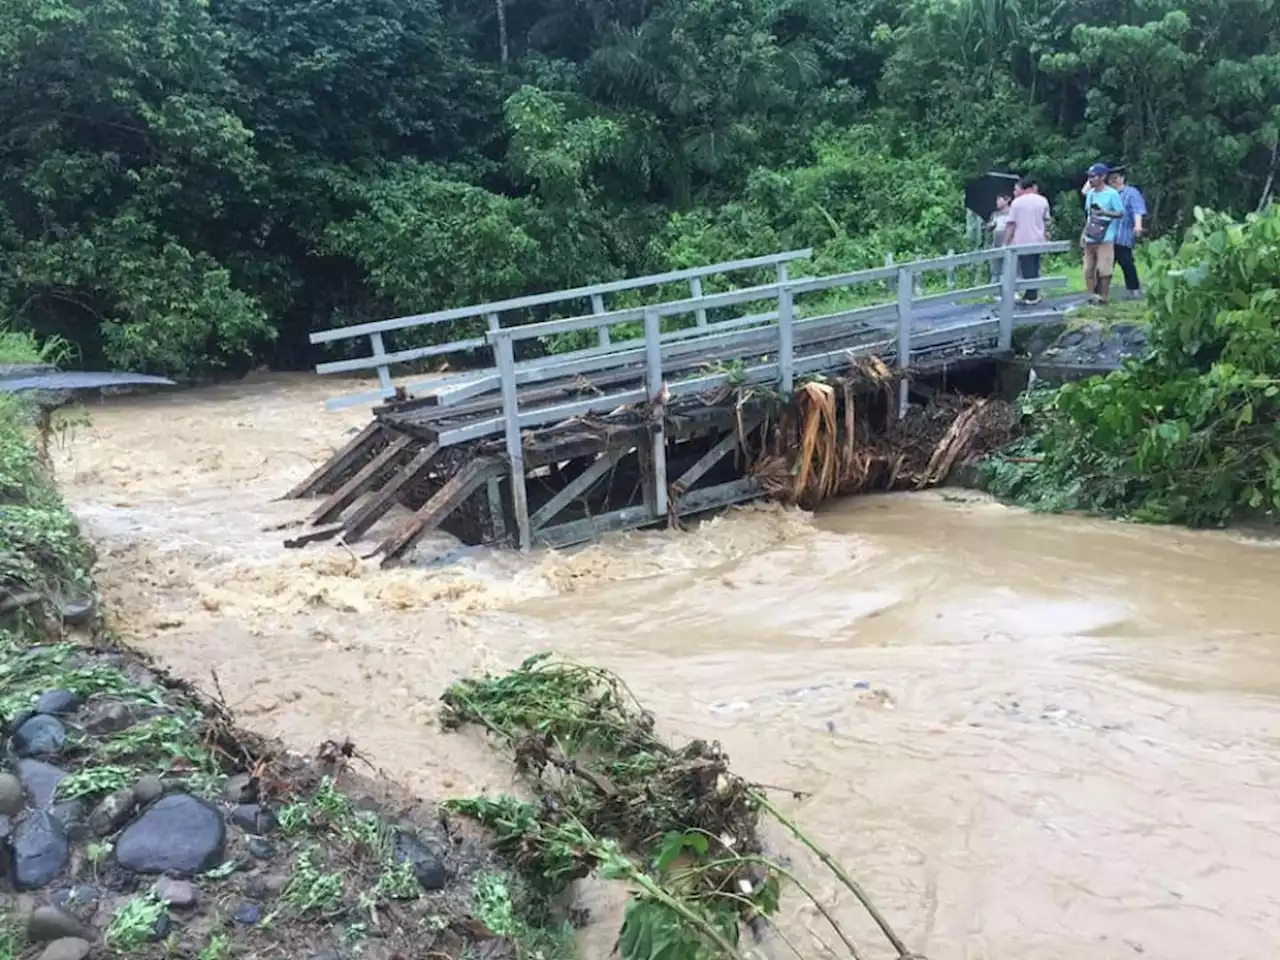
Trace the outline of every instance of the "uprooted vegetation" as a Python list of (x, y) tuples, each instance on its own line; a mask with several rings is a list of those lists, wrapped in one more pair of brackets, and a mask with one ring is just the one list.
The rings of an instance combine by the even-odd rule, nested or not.
[(897, 378), (877, 357), (857, 361), (843, 377), (809, 381), (798, 387), (791, 401), (764, 430), (764, 445), (749, 470), (772, 498), (811, 509), (832, 497), (876, 491), (917, 490), (946, 483), (960, 467), (972, 466), (1011, 440), (1015, 421), (1010, 404), (998, 398), (937, 393), (924, 405), (911, 405), (904, 417), (897, 416)]
[(1280, 509), (1280, 304), (1280, 208), (1273, 207), (1242, 222), (1201, 211), (1174, 264), (1148, 284), (1150, 354), (1108, 375), (1026, 395), (1022, 406), (1026, 435), (985, 467), (986, 484), (997, 495), (1036, 510), (1077, 510), (1142, 521), (1214, 526), (1245, 518), (1273, 523)]
[(860, 956), (849, 932), (792, 868), (768, 854), (761, 833), (763, 819), (779, 824), (864, 906), (900, 958), (910, 956), (905, 946), (853, 878), (774, 804), (763, 789), (735, 775), (718, 744), (695, 741), (675, 748), (654, 734), (654, 720), (617, 677), (602, 669), (559, 662), (544, 654), (531, 658), (507, 675), (459, 681), (443, 696), (445, 726), (479, 725), (511, 752), (514, 764), (536, 796), (530, 802), (510, 796), (482, 797), (450, 802), (448, 808), (475, 818), (495, 833), (497, 847), (519, 865), (536, 902), (547, 906), (575, 880), (593, 873), (628, 884), (630, 897), (616, 947), (621, 960), (741, 960), (753, 951), (741, 941), (744, 927), (758, 940), (772, 934), (797, 956), (805, 956), (773, 923), (784, 886), (792, 886), (822, 914), (841, 949), (828, 955)]

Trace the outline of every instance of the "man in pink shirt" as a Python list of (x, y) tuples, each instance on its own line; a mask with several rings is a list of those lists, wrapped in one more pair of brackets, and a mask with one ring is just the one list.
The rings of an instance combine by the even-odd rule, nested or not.
[[(1009, 215), (1004, 241), (1006, 246), (1018, 246), (1047, 243), (1050, 214), (1048, 200), (1040, 195), (1037, 182), (1032, 177), (1023, 177), (1015, 187), (1015, 198), (1009, 208)], [(1035, 279), (1040, 276), (1041, 254), (1019, 255), (1019, 273), (1023, 279)], [(1039, 303), (1040, 291), (1030, 289), (1025, 292), (1022, 302), (1029, 304)]]

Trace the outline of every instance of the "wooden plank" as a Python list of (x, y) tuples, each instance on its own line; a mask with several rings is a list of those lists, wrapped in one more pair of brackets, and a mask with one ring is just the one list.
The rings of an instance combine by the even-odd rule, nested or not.
[(603, 454), (592, 464), (585, 469), (531, 516), (529, 521), (531, 530), (535, 531), (544, 526), (558, 515), (570, 502), (584, 495), (624, 456), (630, 452), (630, 449)]
[(503, 466), (499, 460), (478, 458), (468, 463), (443, 486), (396, 531), (379, 545), (377, 549), (366, 558), (382, 553), (384, 566), (395, 559), (422, 535), (439, 526), (455, 509), (492, 476), (496, 476)]
[(364, 452), (363, 448), (373, 440), (383, 429), (380, 423), (373, 421), (368, 424), (354, 437), (330, 457), (306, 478), (284, 495), (282, 499), (299, 499), (323, 492), (334, 477), (346, 471)]
[(649, 525), (661, 519), (666, 520), (665, 511), (661, 517), (655, 516), (649, 504), (642, 504), (599, 515), (545, 528), (537, 532), (534, 539), (537, 545), (552, 548), (563, 547), (596, 539), (607, 533)]
[(372, 486), (381, 472), (398, 457), (411, 442), (411, 438), (400, 434), (336, 491), (325, 500), (309, 519), (309, 524), (318, 525), (328, 523), (340, 515), (355, 499)]
[(439, 444), (431, 443), (419, 451), (410, 462), (395, 473), (388, 481), (357, 508), (344, 524), (344, 540), (349, 543), (359, 538), (395, 503), (402, 491), (418, 481), (440, 449)]
[(492, 477), (486, 481), (487, 491), (487, 500), (490, 513), (491, 525), (491, 537), (494, 542), (505, 541), (506, 535), (505, 513), (500, 488), (500, 478)]
[[(673, 491), (677, 491), (677, 495), (682, 497), (686, 492), (690, 491), (705, 474), (730, 452), (738, 448), (739, 438), (735, 428), (724, 435), (719, 441), (680, 476), (672, 486)], [(759, 426), (761, 419), (757, 417), (746, 421), (745, 429), (748, 434)]]
[(677, 516), (686, 516), (721, 508), (756, 498), (762, 495), (763, 491), (755, 477), (744, 477), (736, 480), (695, 491), (682, 498), (676, 505)]
[(312, 527), (284, 541), (284, 547), (292, 549), (300, 548), (310, 543), (331, 538), (343, 530), (342, 523), (334, 523), (322, 526)]

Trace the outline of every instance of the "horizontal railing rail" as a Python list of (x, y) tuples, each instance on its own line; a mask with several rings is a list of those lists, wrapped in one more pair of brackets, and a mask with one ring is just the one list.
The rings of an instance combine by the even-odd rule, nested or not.
[[(312, 333), (309, 340), (314, 345), (368, 337), (372, 353), (368, 356), (325, 362), (315, 366), (318, 374), (354, 373), (364, 370), (376, 370), (380, 381), (378, 390), (332, 400), (327, 405), (331, 409), (389, 398), (396, 393), (390, 374), (391, 366), (429, 358), (487, 348), (489, 341), (477, 335), (439, 344), (388, 351), (383, 335), (411, 329), (451, 322), (484, 318), (490, 331), (502, 328), (504, 313), (582, 300), (589, 301), (594, 315), (606, 314), (604, 297), (610, 294), (661, 287), (670, 283), (687, 282), (694, 300), (702, 296), (702, 280), (718, 275), (773, 267), (781, 282), (789, 278), (788, 268), (791, 263), (811, 257), (812, 249), (802, 249), (672, 271), (666, 273), (599, 283), (565, 290), (523, 296), (487, 303), (346, 326)], [(596, 327), (600, 347), (609, 347), (608, 325)], [(704, 308), (695, 313), (698, 327), (708, 324)]]

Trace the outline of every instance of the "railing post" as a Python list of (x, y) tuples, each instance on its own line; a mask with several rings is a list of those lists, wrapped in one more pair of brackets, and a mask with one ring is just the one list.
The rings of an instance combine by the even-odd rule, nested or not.
[(898, 414), (899, 419), (904, 418), (908, 411), (911, 326), (912, 320), (914, 284), (913, 272), (910, 267), (903, 267), (898, 271), (897, 282), (897, 319), (898, 323), (897, 338), (897, 364), (900, 378), (899, 383)]
[[(894, 266), (894, 255), (890, 252), (885, 254), (884, 261), (884, 266), (886, 269)], [(893, 293), (896, 289), (895, 285), (896, 281), (893, 279), (886, 279), (885, 286), (887, 291)]]
[(514, 366), (514, 347), (510, 336), (499, 336), (496, 341), (505, 427), (506, 446), (511, 469), (511, 484), (512, 502), (518, 529), (518, 543), (521, 550), (528, 550), (531, 545), (531, 538), (522, 439), (519, 421), (519, 408)]
[[(691, 297), (694, 299), (700, 299), (703, 295), (703, 289), (701, 277), (693, 277), (689, 282)], [(704, 328), (707, 324), (707, 315), (706, 310), (700, 308), (695, 311), (695, 316), (696, 326)]]
[[(384, 398), (394, 396), (395, 392), (389, 373), (389, 367), (384, 363), (378, 366), (377, 370), (381, 391)], [(370, 335), (372, 352), (375, 359), (385, 357), (386, 353), (383, 338), (381, 332), (375, 332)]]
[(794, 298), (790, 286), (784, 284), (779, 291), (778, 303), (779, 344), (778, 359), (781, 391), (784, 397), (790, 397), (794, 388), (794, 353), (793, 340)]
[[(954, 289), (956, 284), (956, 269), (954, 265), (950, 265), (947, 269), (946, 273), (948, 290)], [(955, 256), (955, 252), (953, 248), (949, 248), (947, 252), (947, 257), (951, 258)]]
[(777, 282), (780, 284), (786, 284), (789, 280), (789, 265), (785, 262), (779, 262), (777, 265)]
[(1004, 247), (1003, 252), (1003, 259), (1001, 279), (1001, 299), (1000, 303), (998, 347), (1001, 351), (1011, 350), (1015, 300), (1017, 289), (1017, 258), (1014, 247)]
[[(606, 312), (602, 294), (597, 293), (591, 295), (591, 301), (593, 314), (599, 315)], [(599, 346), (606, 347), (610, 345), (611, 341), (610, 332), (608, 326), (599, 326), (597, 330)]]
[(655, 517), (659, 518), (665, 515), (668, 509), (665, 438), (665, 402), (661, 352), (661, 333), (660, 316), (657, 309), (652, 308), (645, 310), (646, 380), (648, 393), (654, 417), (651, 425), (652, 439), (652, 451), (650, 461), (653, 478), (653, 508)]

